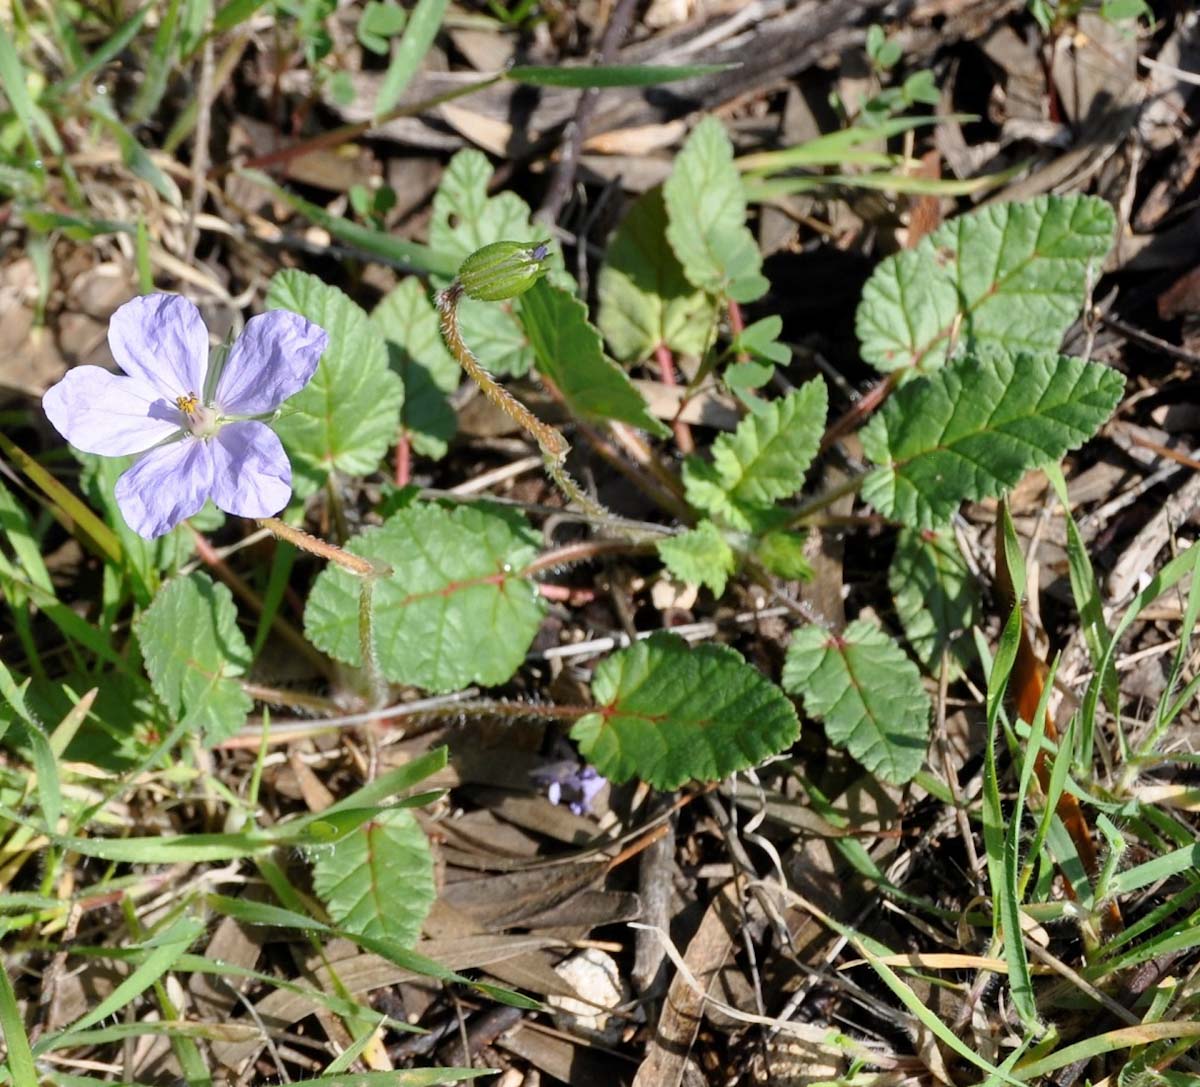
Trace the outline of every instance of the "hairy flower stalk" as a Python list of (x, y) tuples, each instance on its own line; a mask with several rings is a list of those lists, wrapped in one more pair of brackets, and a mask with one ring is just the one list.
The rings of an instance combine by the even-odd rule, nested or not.
[(564, 465), (570, 446), (558, 430), (541, 420), (497, 382), (480, 363), (462, 338), (457, 315), (458, 305), (463, 295), (483, 301), (500, 301), (517, 297), (533, 286), (546, 271), (547, 244), (526, 245), (504, 241), (490, 244), (475, 252), (464, 261), (455, 280), (437, 298), (442, 335), (452, 354), (488, 399), (534, 439), (542, 453), (546, 472), (569, 500), (591, 515), (608, 519), (612, 513), (589, 497), (566, 471)]

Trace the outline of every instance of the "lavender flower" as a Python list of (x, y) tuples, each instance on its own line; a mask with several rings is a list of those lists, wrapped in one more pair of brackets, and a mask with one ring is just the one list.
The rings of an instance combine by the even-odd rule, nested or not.
[(82, 451), (107, 456), (143, 454), (118, 480), (114, 497), (130, 528), (147, 539), (158, 537), (199, 511), (209, 497), (224, 512), (251, 518), (270, 516), (283, 508), (291, 497), (291, 467), (278, 436), (256, 417), (269, 415), (310, 381), (329, 340), (323, 329), (294, 313), (278, 310), (252, 317), (220, 366), (209, 367), (209, 334), (195, 305), (180, 296), (152, 293), (122, 305), (111, 317), (108, 335), (111, 352), (125, 374), (116, 374), (97, 366), (75, 367), (43, 396), (43, 407), (51, 423), (71, 444)]
[(546, 787), (547, 799), (556, 806), (565, 803), (574, 814), (582, 815), (590, 812), (592, 803), (608, 782), (593, 766), (582, 765), (573, 759), (568, 758), (550, 763), (533, 771), (531, 776)]

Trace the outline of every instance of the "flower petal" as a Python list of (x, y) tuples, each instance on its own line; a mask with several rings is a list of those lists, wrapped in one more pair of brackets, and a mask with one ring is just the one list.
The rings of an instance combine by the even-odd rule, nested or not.
[(284, 310), (273, 310), (250, 319), (231, 349), (214, 396), (215, 405), (226, 414), (255, 415), (273, 411), (307, 384), (312, 377), (328, 344), (328, 337), (324, 330), (297, 314)]
[(161, 536), (201, 509), (212, 490), (213, 460), (209, 442), (189, 436), (177, 442), (150, 450), (118, 479), (115, 489), (116, 501), (126, 522), (140, 536), (151, 539)]
[(272, 516), (286, 506), (292, 494), (290, 463), (277, 435), (263, 423), (254, 420), (225, 424), (210, 441), (214, 466), (212, 497), (217, 506), (228, 513), (251, 518)]
[(126, 373), (149, 383), (170, 401), (189, 393), (202, 397), (209, 356), (209, 335), (199, 311), (190, 301), (180, 296), (160, 293), (138, 297), (120, 306), (110, 320), (108, 339), (114, 358)]
[(181, 431), (182, 419), (177, 409), (163, 400), (156, 390), (140, 378), (114, 374), (98, 366), (81, 366), (71, 370), (43, 395), (43, 408), (51, 424), (72, 445), (85, 452), (109, 456), (116, 456), (141, 452)]

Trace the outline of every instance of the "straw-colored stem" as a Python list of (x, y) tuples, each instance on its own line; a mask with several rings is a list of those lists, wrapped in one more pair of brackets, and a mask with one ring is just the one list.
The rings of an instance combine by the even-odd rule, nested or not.
[(261, 518), (258, 523), (279, 538), (285, 540), (299, 548), (336, 564), (356, 576), (372, 579), (393, 573), (389, 566), (356, 555), (287, 524), (275, 517)]

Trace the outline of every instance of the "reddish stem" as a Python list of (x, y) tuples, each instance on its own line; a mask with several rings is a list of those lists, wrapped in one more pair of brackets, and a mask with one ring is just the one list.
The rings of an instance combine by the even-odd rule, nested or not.
[(739, 303), (733, 300), (729, 300), (728, 305), (728, 314), (732, 333), (735, 337), (741, 334), (745, 327), (743, 317)]
[(820, 449), (824, 451), (840, 438), (863, 423), (882, 403), (898, 384), (901, 371), (894, 371), (873, 386), (847, 409), (847, 411), (828, 427), (821, 441)]
[[(673, 389), (678, 386), (673, 357), (669, 348), (664, 344), (659, 344), (655, 349), (655, 356), (658, 363), (662, 384)], [(683, 402), (681, 401), (676, 417), (672, 422), (676, 443), (681, 453), (688, 454), (694, 452), (695, 446), (688, 424), (678, 417), (683, 408)]]
[(546, 600), (565, 603), (575, 606), (579, 606), (593, 602), (596, 597), (595, 591), (589, 588), (565, 586), (542, 583), (538, 583), (537, 587), (540, 594)]
[(396, 449), (395, 470), (395, 483), (397, 487), (405, 487), (411, 480), (411, 442), (407, 431), (402, 431), (399, 438)]

